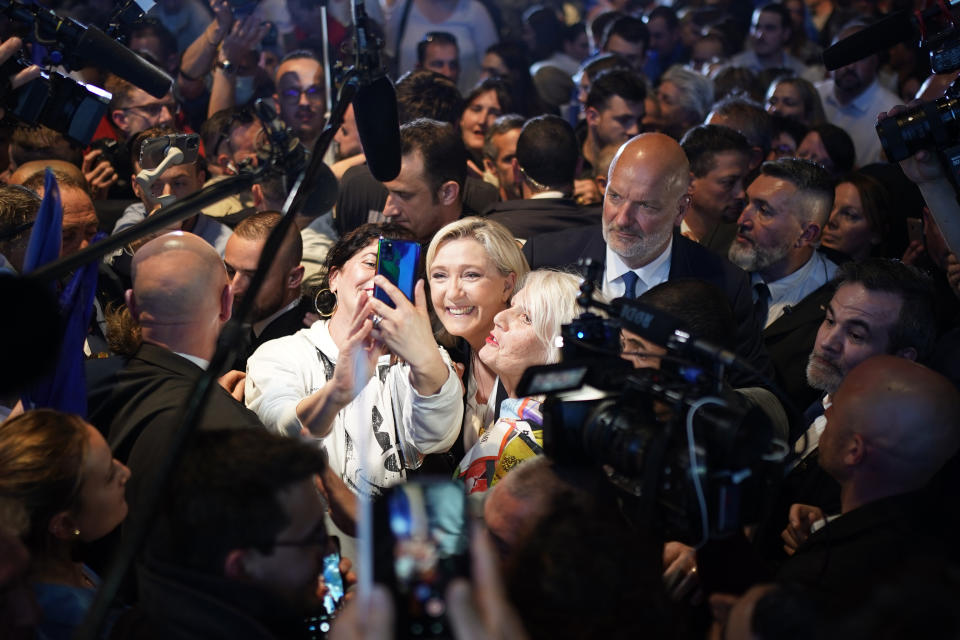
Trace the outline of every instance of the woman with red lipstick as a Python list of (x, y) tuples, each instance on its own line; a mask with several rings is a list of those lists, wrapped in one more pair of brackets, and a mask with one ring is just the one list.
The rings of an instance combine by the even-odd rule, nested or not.
[[(290, 436), (306, 435), (319, 438), (329, 457), (330, 466), (353, 492), (374, 495), (406, 478), (406, 469), (418, 468), (425, 454), (447, 451), (456, 439), (462, 419), (460, 382), (446, 352), (438, 346), (432, 332), (423, 281), (418, 281), (413, 302), (376, 271), (379, 236), (412, 240), (410, 232), (395, 224), (364, 224), (343, 237), (328, 253), (322, 288), (316, 301), (321, 320), (293, 335), (264, 343), (248, 361), (245, 401), (267, 427)], [(396, 305), (394, 309), (371, 295), (375, 284), (386, 292)]]
[(475, 442), (480, 429), (490, 425), (495, 417), (496, 374), (476, 357), (493, 328), (495, 315), (507, 308), (517, 282), (529, 269), (516, 241), (508, 230), (498, 223), (477, 217), (468, 217), (446, 225), (433, 237), (426, 254), (427, 274), (434, 311), (448, 335), (458, 339), (464, 367), (463, 381), (464, 389), (463, 450), (469, 449)]
[(508, 85), (502, 80), (495, 78), (489, 78), (479, 82), (466, 98), (465, 107), (460, 120), (460, 128), (464, 143), (469, 155), (468, 168), (478, 177), (482, 175), (484, 140), (487, 130), (500, 115), (511, 112), (512, 105)]
[(485, 491), (522, 460), (542, 454), (542, 416), (540, 412), (541, 398), (517, 396), (516, 389), (522, 375), (528, 367), (559, 362), (560, 350), (556, 344), (562, 325), (570, 323), (581, 310), (576, 302), (581, 281), (581, 277), (568, 273), (546, 270), (537, 270), (527, 274), (509, 307), (496, 315), (493, 328), (479, 352), (479, 360), (497, 374), (509, 397), (501, 403), (499, 420), (490, 427), (481, 430), (479, 438), (457, 467), (457, 475), (464, 479), (468, 493)]

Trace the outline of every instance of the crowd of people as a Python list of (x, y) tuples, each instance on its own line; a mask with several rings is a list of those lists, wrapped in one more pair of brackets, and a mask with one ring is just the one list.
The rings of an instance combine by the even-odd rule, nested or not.
[[(960, 564), (952, 537), (960, 518), (955, 494), (960, 436), (960, 205), (935, 146), (948, 144), (937, 125), (923, 149), (895, 163), (876, 132), (877, 120), (898, 117), (909, 101), (941, 98), (958, 72), (931, 74), (924, 51), (908, 40), (828, 71), (821, 53), (893, 13), (926, 8), (909, 0), (676, 0), (580, 0), (529, 5), (492, 0), (383, 0), (365, 3), (365, 46), (376, 48), (396, 89), (400, 172), (382, 181), (384, 145), (362, 136), (351, 104), (335, 132), (328, 123), (356, 45), (355, 15), (348, 0), (161, 0), (143, 16), (118, 28), (124, 44), (173, 78), (168, 94), (158, 98), (107, 68), (86, 67), (71, 74), (112, 94), (86, 148), (50, 127), (5, 119), (0, 127), (0, 278), (8, 306), (0, 410), (0, 637), (72, 638), (92, 606), (112, 554), (140, 520), (153, 523), (100, 628), (103, 638), (309, 638), (325, 593), (323, 557), (337, 547), (347, 596), (328, 633), (332, 638), (404, 638), (402, 603), (380, 585), (356, 593), (357, 574), (368, 574), (364, 509), (399, 485), (437, 474), (461, 486), (471, 517), (471, 575), (451, 581), (437, 617), (453, 637), (855, 638), (960, 636)], [(665, 462), (663, 450), (614, 451), (642, 426), (632, 409), (605, 426), (523, 383), (525, 371), (589, 352), (590, 384), (612, 384), (666, 434), (695, 417), (683, 394), (718, 395), (748, 410), (733, 460), (755, 445), (768, 472), (728, 501), (704, 499), (699, 483), (723, 482), (697, 463), (718, 440), (688, 442), (672, 470), (630, 465)], [(50, 223), (62, 258), (136, 226), (215, 183), (263, 168), (277, 153), (277, 126), (331, 170), (326, 197), (308, 197), (278, 239), (293, 181), (278, 171), (166, 228), (140, 235), (84, 271), (79, 269), (40, 292), (30, 287)], [(249, 311), (235, 357), (221, 370), (157, 506), (149, 506), (191, 401), (212, 367), (222, 330), (241, 309)], [(406, 293), (377, 268), (384, 238), (421, 245), (414, 288)], [(687, 352), (616, 311), (629, 307), (662, 314), (701, 346)], [(43, 44), (9, 20), (0, 25), (0, 58), (44, 59)], [(105, 28), (116, 18), (111, 2), (50, 2), (57, 13)], [(650, 491), (693, 479), (701, 505), (692, 521), (683, 502)], [(584, 346), (562, 329), (589, 310), (605, 328)], [(40, 70), (28, 65), (4, 78), (7, 93), (20, 91)], [(81, 298), (80, 337), (68, 340), (67, 305)], [(569, 450), (570, 421), (597, 429)], [(273, 105), (278, 121), (262, 122), (257, 100)], [(592, 277), (594, 306), (587, 307), (581, 285)], [(259, 265), (269, 260), (260, 289), (251, 289)], [(357, 106), (378, 116), (393, 103)], [(179, 156), (153, 157), (174, 143)]]

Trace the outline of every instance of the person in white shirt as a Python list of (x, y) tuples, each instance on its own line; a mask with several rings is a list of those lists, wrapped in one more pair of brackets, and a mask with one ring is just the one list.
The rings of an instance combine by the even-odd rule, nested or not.
[[(821, 97), (826, 117), (829, 122), (843, 129), (849, 134), (855, 145), (857, 166), (861, 167), (872, 163), (884, 161), (881, 144), (875, 128), (878, 113), (884, 112), (901, 103), (900, 98), (877, 82), (878, 55), (871, 55), (833, 71), (831, 78), (816, 85)], [(841, 40), (864, 29), (865, 25), (861, 23), (848, 26), (841, 31), (834, 42)]]

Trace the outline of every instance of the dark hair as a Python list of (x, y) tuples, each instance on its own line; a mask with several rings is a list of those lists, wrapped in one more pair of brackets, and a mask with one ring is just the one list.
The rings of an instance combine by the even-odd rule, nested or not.
[(774, 138), (781, 133), (785, 133), (793, 138), (798, 147), (810, 129), (803, 122), (780, 114), (772, 113), (769, 116), (772, 129), (772, 137)]
[(564, 43), (574, 42), (581, 34), (586, 35), (586, 26), (582, 21), (563, 27), (561, 36)]
[(516, 114), (507, 114), (499, 116), (495, 121), (493, 125), (489, 127), (485, 135), (483, 151), (485, 157), (495, 161), (498, 151), (497, 147), (493, 142), (493, 137), (510, 131), (516, 129), (522, 129), (526, 121), (523, 116)]
[(601, 44), (604, 39), (604, 34), (608, 26), (614, 21), (625, 14), (619, 11), (611, 10), (602, 13), (594, 17), (589, 24), (590, 33), (594, 47), (601, 50)]
[(764, 87), (756, 73), (750, 69), (743, 67), (726, 66), (714, 75), (713, 80), (716, 101), (731, 97), (745, 97), (758, 102), (764, 99), (763, 91)]
[(342, 237), (329, 249), (324, 264), (322, 276), (318, 290), (325, 295), (318, 295), (316, 302), (317, 309), (322, 315), (331, 314), (336, 304), (336, 299), (329, 288), (329, 276), (331, 270), (340, 270), (355, 255), (375, 240), (381, 236), (404, 240), (416, 240), (413, 234), (405, 227), (392, 223), (366, 223), (354, 229)]
[(743, 134), (751, 145), (760, 149), (764, 158), (769, 154), (772, 138), (772, 129), (769, 115), (761, 105), (744, 97), (732, 96), (715, 103), (710, 112), (725, 117), (733, 122), (727, 125)]
[(143, 16), (129, 27), (129, 38), (140, 36), (155, 36), (158, 40), (162, 48), (161, 55), (163, 59), (159, 61), (163, 67), (166, 67), (168, 57), (179, 53), (176, 37), (158, 18), (151, 16)]
[(255, 549), (265, 554), (272, 553), (276, 536), (291, 522), (277, 494), (288, 487), (323, 472), (326, 467), (325, 457), (317, 446), (268, 432), (264, 429), (226, 429), (197, 432), (189, 445), (161, 512), (155, 535), (150, 541), (149, 551), (160, 558), (207, 573), (222, 575), (227, 552), (237, 549)]
[[(508, 560), (504, 578), (509, 600), (518, 610), (524, 612), (523, 620), (532, 640), (551, 638), (600, 638), (671, 637), (672, 621), (662, 583), (662, 545), (655, 542), (650, 535), (633, 530), (608, 509), (603, 510), (565, 492), (552, 497), (545, 514)], [(591, 580), (583, 580), (584, 549), (590, 549)]]
[[(266, 241), (273, 229), (278, 226), (283, 217), (282, 213), (275, 211), (261, 211), (251, 215), (240, 222), (234, 229), (234, 235), (245, 240)], [(303, 254), (303, 247), (302, 238), (295, 224), (288, 226), (287, 232), (276, 259), (284, 261), (285, 268), (294, 268), (300, 264)]]
[(229, 142), (230, 136), (238, 124), (247, 125), (252, 124), (255, 119), (255, 114), (249, 106), (234, 106), (219, 111), (213, 114), (201, 125), (199, 133), (204, 144), (204, 155), (208, 163), (216, 163), (218, 152), (224, 142)]
[(505, 40), (486, 48), (485, 54), (493, 54), (499, 57), (508, 70), (506, 81), (510, 84), (513, 96), (514, 111), (528, 118), (543, 113), (544, 107), (539, 97), (529, 72), (530, 66), (530, 60), (525, 46), (522, 42)]
[(32, 190), (23, 186), (0, 184), (0, 254), (10, 257), (11, 249), (25, 247), (29, 240), (32, 227), (27, 225), (35, 220), (42, 199)]
[(700, 125), (689, 130), (683, 137), (680, 142), (690, 164), (690, 170), (695, 177), (702, 177), (715, 167), (714, 156), (719, 153), (731, 151), (739, 152), (749, 157), (752, 149), (745, 137), (737, 131), (728, 127), (719, 125)]
[(525, 124), (517, 142), (516, 159), (524, 175), (545, 186), (560, 189), (568, 189), (573, 183), (579, 158), (579, 150), (573, 128), (561, 117), (550, 115), (544, 115), (532, 119)]
[(775, 13), (780, 17), (781, 23), (781, 28), (789, 30), (792, 32), (793, 28), (792, 21), (789, 9), (783, 4), (779, 2), (770, 2), (759, 7), (755, 11)]
[(542, 60), (549, 57), (554, 53), (562, 49), (562, 34), (563, 24), (552, 9), (539, 5), (534, 5), (522, 13), (522, 20), (524, 24), (528, 25), (535, 35), (535, 46), (531, 54), (535, 61)]
[(322, 69), (322, 61), (318, 55), (313, 51), (309, 49), (296, 49), (285, 54), (279, 61), (278, 66), (290, 60), (301, 59), (307, 59), (315, 61), (321, 64)]
[(870, 175), (857, 171), (853, 171), (841, 176), (837, 181), (837, 185), (844, 183), (850, 183), (856, 189), (860, 199), (864, 215), (868, 221), (872, 230), (880, 236), (880, 243), (874, 247), (872, 253), (877, 256), (886, 256), (886, 241), (890, 234), (892, 213), (890, 206), (890, 195), (886, 186)]
[(811, 127), (807, 134), (808, 136), (812, 133), (818, 134), (828, 155), (833, 163), (835, 172), (840, 173), (852, 170), (856, 159), (856, 153), (853, 141), (850, 136), (844, 129), (828, 123), (824, 123)]
[(630, 15), (622, 15), (613, 20), (604, 30), (600, 49), (605, 49), (613, 36), (617, 36), (624, 40), (633, 44), (642, 44), (645, 52), (648, 49), (650, 36), (649, 31), (645, 23), (639, 18), (634, 17)]
[(702, 280), (686, 278), (668, 280), (650, 289), (637, 298), (644, 303), (673, 315), (685, 324), (692, 334), (700, 338), (728, 348), (733, 348), (732, 341), (736, 333), (736, 324), (731, 307), (725, 295), (717, 286)]
[(40, 160), (59, 159), (81, 167), (83, 156), (83, 151), (81, 147), (70, 142), (60, 133), (42, 125), (31, 126), (22, 125), (14, 128), (10, 139), (9, 152), (11, 162), (18, 166), (34, 160)]
[(618, 96), (628, 102), (643, 103), (647, 95), (645, 84), (642, 77), (634, 71), (620, 68), (606, 71), (591, 79), (591, 86), (584, 105), (588, 108), (592, 107), (598, 110), (602, 110), (606, 108), (610, 99), (614, 96)]
[(464, 100), (464, 108), (462, 113), (468, 109), (473, 101), (483, 94), (489, 91), (495, 91), (500, 108), (501, 113), (512, 112), (513, 108), (511, 92), (511, 87), (505, 79), (492, 77), (482, 80), (477, 83)]
[(466, 173), (467, 154), (459, 131), (450, 123), (424, 118), (420, 118), (402, 125), (400, 129), (401, 145), (401, 152), (404, 156), (418, 150), (423, 158), (424, 175), (435, 201), (440, 186), (449, 181), (454, 181), (459, 185), (462, 196)]
[(455, 36), (449, 32), (439, 31), (426, 33), (417, 45), (417, 58), (419, 66), (423, 66), (425, 60), (427, 48), (432, 44), (449, 45), (456, 47), (459, 55), (459, 46)]
[(0, 497), (20, 503), (25, 511), (30, 525), (22, 536), (24, 542), (34, 551), (44, 550), (47, 539), (49, 520), (59, 512), (73, 508), (78, 505), (82, 486), (84, 461), (88, 454), (89, 444), (86, 423), (78, 416), (48, 409), (39, 409), (26, 412), (4, 422), (0, 431)]
[(430, 118), (458, 126), (459, 119), (464, 109), (463, 99), (455, 83), (447, 77), (427, 69), (418, 69), (403, 74), (396, 83), (399, 120), (401, 125), (419, 118)]
[(588, 59), (581, 64), (580, 70), (593, 80), (605, 71), (616, 69), (628, 70), (632, 70), (632, 66), (624, 57), (617, 53), (610, 52), (608, 53), (601, 53)]
[(918, 362), (925, 362), (932, 354), (936, 338), (935, 291), (932, 279), (916, 267), (894, 260), (883, 258), (868, 258), (859, 262), (849, 261), (840, 266), (834, 281), (837, 288), (846, 284), (860, 284), (869, 291), (885, 292), (900, 296), (902, 303), (897, 320), (889, 332), (888, 354), (910, 347), (916, 349)]
[(671, 31), (677, 29), (679, 26), (679, 19), (675, 10), (671, 7), (663, 5), (658, 5), (651, 10), (647, 16), (647, 23), (655, 19), (659, 18), (664, 20), (667, 26)]

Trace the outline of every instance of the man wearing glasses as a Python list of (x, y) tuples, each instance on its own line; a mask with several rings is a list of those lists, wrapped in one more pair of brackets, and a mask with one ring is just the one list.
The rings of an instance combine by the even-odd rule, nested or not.
[(124, 141), (149, 128), (160, 126), (169, 127), (174, 126), (179, 107), (172, 92), (160, 99), (156, 98), (125, 80), (111, 75), (106, 82), (106, 89), (113, 94), (109, 109), (109, 118), (114, 127), (118, 140)]
[(306, 51), (294, 51), (285, 56), (278, 67), (275, 82), (277, 92), (274, 97), (279, 107), (279, 115), (283, 121), (310, 151), (323, 128), (326, 104), (322, 63), (311, 53)]

